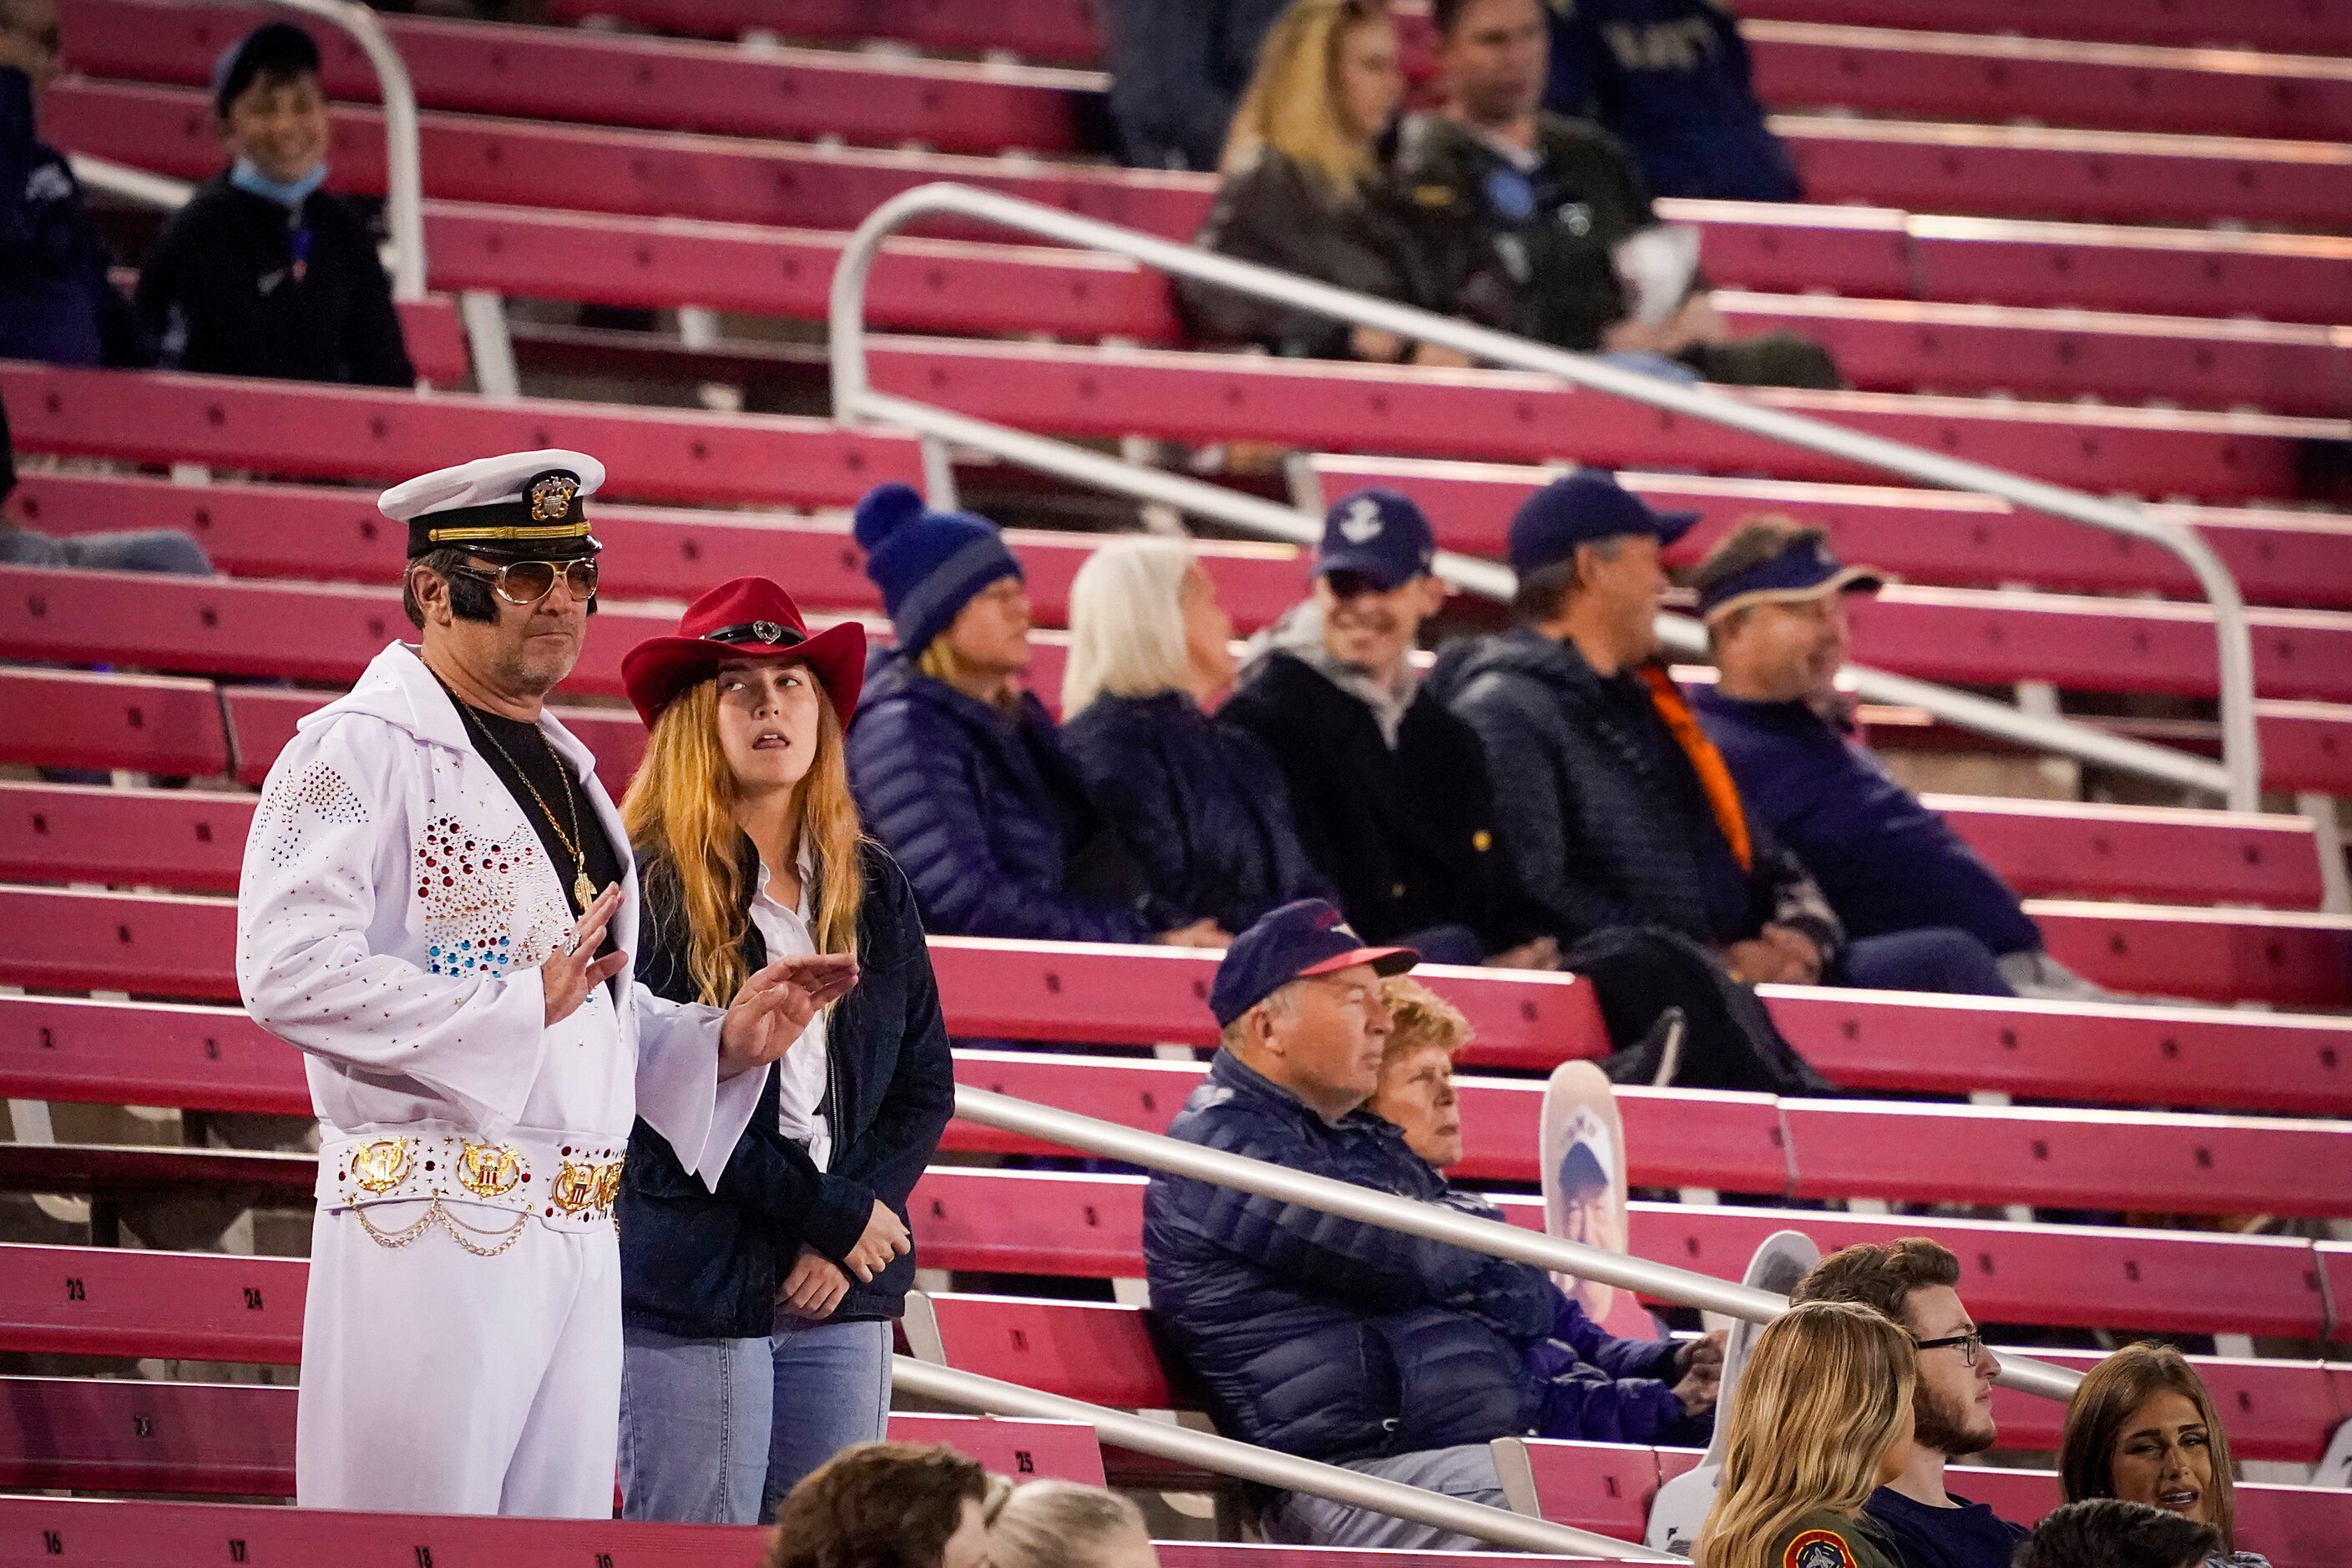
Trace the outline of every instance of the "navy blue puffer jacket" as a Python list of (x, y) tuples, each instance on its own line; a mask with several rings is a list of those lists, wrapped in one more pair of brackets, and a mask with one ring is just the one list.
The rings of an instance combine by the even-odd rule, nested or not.
[(918, 671), (902, 654), (883, 651), (872, 662), (845, 748), (850, 780), (863, 819), (906, 871), (914, 887), (926, 931), (940, 935), (1133, 943), (1179, 924), (1150, 893), (1129, 850), (1098, 813), (1062, 750), (1053, 721), (1034, 697), (1024, 694), (1018, 712), (1008, 714)]
[[(1538, 1417), (1539, 1394), (1521, 1358), (1553, 1331), (1562, 1298), (1541, 1269), (1163, 1173), (1150, 1179), (1143, 1238), (1152, 1300), (1174, 1345), (1204, 1384), (1213, 1415), (1227, 1436), (1306, 1457), (1338, 1461), (1440, 1447), (1527, 1433)], [(1492, 1218), (1488, 1206), (1458, 1193), (1411, 1152), (1396, 1127), (1361, 1110), (1333, 1124), (1224, 1051), (1168, 1131), (1182, 1141)]]
[(1292, 818), (1286, 782), (1276, 761), (1251, 734), (1204, 713), (1189, 695), (1173, 691), (1143, 698), (1101, 695), (1062, 725), (1063, 741), (1090, 794), (1135, 851), (1155, 891), (1188, 919), (1213, 918), (1226, 931), (1238, 933), (1273, 908), (1302, 898), (1333, 898), (1332, 890), (1308, 861)]

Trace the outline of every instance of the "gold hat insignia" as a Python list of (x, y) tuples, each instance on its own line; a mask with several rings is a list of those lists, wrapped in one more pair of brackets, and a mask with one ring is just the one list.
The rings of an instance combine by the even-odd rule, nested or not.
[(570, 515), (573, 500), (579, 489), (579, 481), (569, 474), (555, 473), (541, 478), (528, 490), (532, 521), (541, 522), (562, 521)]

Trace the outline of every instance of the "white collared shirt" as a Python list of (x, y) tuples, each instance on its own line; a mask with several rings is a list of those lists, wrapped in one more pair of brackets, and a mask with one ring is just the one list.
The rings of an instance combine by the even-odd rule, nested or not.
[[(803, 1146), (819, 1170), (828, 1169), (833, 1142), (827, 1120), (820, 1111), (829, 1086), (829, 1065), (825, 1014), (819, 1012), (777, 1063), (780, 1127), (784, 1136)], [(771, 877), (764, 861), (759, 868), (749, 915), (762, 939), (769, 961), (816, 953), (808, 893), (814, 876), (814, 858), (804, 844), (800, 857), (801, 895), (794, 908), (788, 909), (768, 893)]]

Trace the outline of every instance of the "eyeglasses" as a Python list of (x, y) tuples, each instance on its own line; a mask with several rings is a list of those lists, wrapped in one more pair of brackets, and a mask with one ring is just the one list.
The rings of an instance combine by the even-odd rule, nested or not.
[(550, 594), (561, 574), (573, 600), (584, 601), (596, 595), (599, 567), (593, 560), (576, 559), (564, 562), (524, 561), (507, 563), (493, 573), (469, 567), (456, 568), (464, 575), (489, 584), (499, 597), (520, 607), (535, 605)]
[(1972, 1330), (1966, 1333), (1927, 1340), (1914, 1339), (1916, 1348), (1922, 1351), (1944, 1348), (1958, 1348), (1961, 1352), (1964, 1363), (1971, 1368), (1976, 1364), (1979, 1353), (1985, 1347), (1980, 1331)]

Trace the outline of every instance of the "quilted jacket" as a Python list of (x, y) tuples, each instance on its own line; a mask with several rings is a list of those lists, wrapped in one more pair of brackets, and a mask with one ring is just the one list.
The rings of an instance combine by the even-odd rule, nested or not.
[[(1202, 1380), (1212, 1413), (1227, 1436), (1313, 1458), (1342, 1460), (1474, 1443), (1528, 1431), (1539, 1415), (1541, 1394), (1522, 1356), (1553, 1333), (1562, 1298), (1543, 1270), (1190, 1179), (1155, 1173), (1146, 1194), (1144, 1243), (1151, 1298), (1175, 1351)], [(1396, 1127), (1361, 1110), (1331, 1123), (1224, 1051), (1168, 1130), (1173, 1138), (1491, 1218), (1482, 1201), (1456, 1192), (1408, 1148)]]
[(887, 650), (876, 656), (847, 739), (846, 756), (853, 792), (868, 829), (888, 847), (913, 884), (926, 931), (941, 935), (1132, 943), (1179, 924), (1149, 892), (1130, 854), (1097, 812), (1065, 753), (1051, 718), (1034, 696), (1024, 694), (1016, 713), (1008, 714), (916, 670), (907, 658)]

